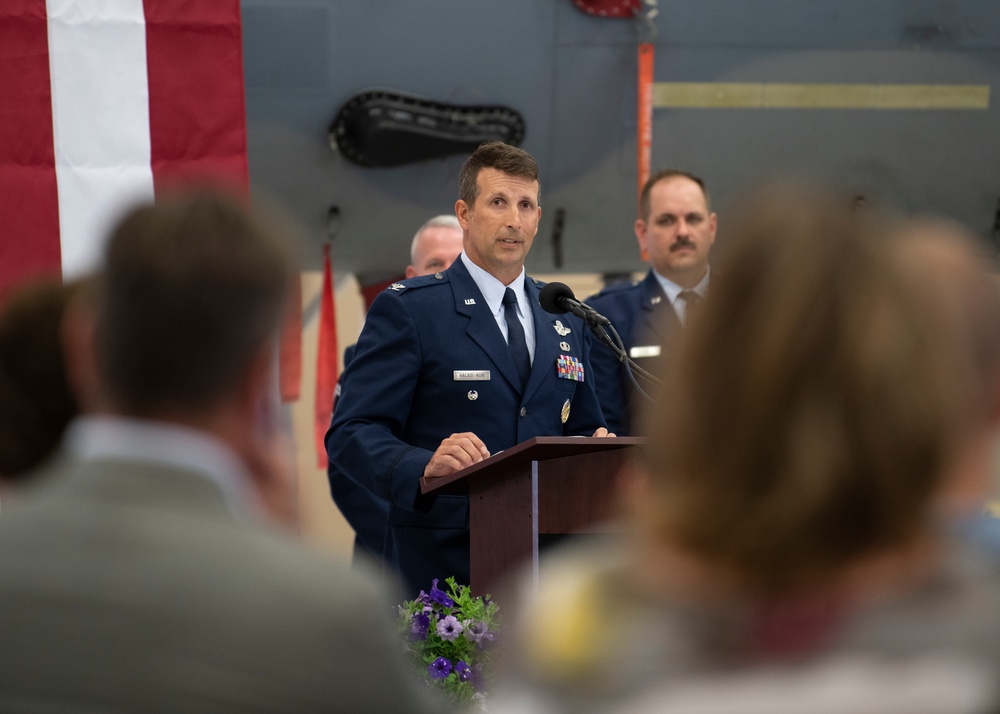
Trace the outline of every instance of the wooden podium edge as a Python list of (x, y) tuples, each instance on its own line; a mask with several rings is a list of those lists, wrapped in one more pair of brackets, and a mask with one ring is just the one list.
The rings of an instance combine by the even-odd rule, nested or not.
[(492, 455), (483, 461), (444, 477), (432, 479), (421, 477), (420, 482), (421, 494), (427, 494), (435, 492), (450, 493), (467, 493), (469, 480), (479, 472), (491, 469), (503, 461), (507, 467), (513, 467), (529, 461), (543, 460), (581, 454), (633, 447), (640, 447), (646, 444), (646, 439), (639, 437), (612, 437), (602, 438), (571, 436), (539, 436), (524, 441), (510, 448)]

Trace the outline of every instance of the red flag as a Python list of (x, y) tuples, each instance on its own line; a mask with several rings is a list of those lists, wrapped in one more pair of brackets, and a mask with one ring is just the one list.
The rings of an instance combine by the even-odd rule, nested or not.
[(637, 141), (637, 166), (638, 190), (641, 191), (650, 174), (652, 132), (654, 55), (654, 46), (650, 43), (641, 43), (638, 48), (638, 97), (637, 110), (638, 118)]
[(141, 0), (4, 0), (0, 5), (0, 82), (6, 97), (0, 108), (0, 293), (19, 279), (41, 272), (74, 275), (94, 267), (103, 237), (126, 205), (138, 200), (151, 200), (165, 185), (192, 180), (221, 182), (247, 193), (246, 131), (239, 1)]
[(318, 462), (318, 466), (325, 469), (327, 465), (327, 455), (324, 442), (324, 436), (331, 423), (334, 393), (338, 374), (338, 354), (335, 312), (335, 302), (330, 254), (330, 246), (328, 242), (324, 247), (324, 273), (319, 314), (319, 323), (316, 377), (315, 406), (315, 434)]
[(302, 338), (301, 277), (296, 277), (292, 284), (292, 289), (287, 312), (283, 323), (279, 346), (279, 377), (281, 397), (282, 402), (291, 402), (296, 401), (300, 398), (301, 378)]

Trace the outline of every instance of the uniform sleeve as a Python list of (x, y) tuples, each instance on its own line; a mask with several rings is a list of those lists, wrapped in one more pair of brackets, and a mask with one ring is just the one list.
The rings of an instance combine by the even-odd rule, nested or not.
[(353, 358), (343, 375), (341, 393), (325, 443), (329, 460), (329, 480), (349, 478), (381, 498), (407, 510), (420, 510), (428, 505), (419, 493), (419, 480), (433, 452), (406, 444), (401, 438), (411, 409), (421, 363), (419, 338), (405, 301), (397, 293), (383, 292), (372, 302)]

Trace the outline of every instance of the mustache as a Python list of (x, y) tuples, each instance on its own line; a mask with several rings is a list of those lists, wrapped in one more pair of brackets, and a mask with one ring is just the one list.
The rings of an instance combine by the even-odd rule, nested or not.
[(694, 249), (696, 246), (689, 238), (685, 237), (678, 237), (675, 241), (670, 247), (670, 251), (674, 252), (685, 247)]

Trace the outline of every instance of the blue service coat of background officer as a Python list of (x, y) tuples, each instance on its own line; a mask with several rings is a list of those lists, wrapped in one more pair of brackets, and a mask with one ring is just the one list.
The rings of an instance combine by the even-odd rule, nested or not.
[[(643, 280), (636, 283), (626, 282), (610, 286), (586, 300), (587, 304), (609, 319), (618, 332), (631, 359), (646, 371), (655, 371), (654, 364), (668, 359), (681, 327), (680, 321), (651, 269)], [(613, 352), (603, 345), (597, 344), (591, 354), (591, 372), (601, 407), (609, 430), (620, 436), (634, 435), (633, 413), (638, 408), (635, 389), (624, 367)], [(639, 386), (648, 392), (650, 384), (637, 376)]]
[[(523, 392), (505, 340), (461, 258), (446, 272), (406, 280), (387, 289), (374, 300), (354, 357), (343, 376), (342, 393), (327, 440), (331, 480), (352, 479), (391, 503), (386, 560), (400, 569), (407, 592), (430, 588), (431, 579), (454, 575), (459, 582), (469, 583), (468, 497), (454, 495), (420, 496), (420, 477), (441, 440), (455, 432), (476, 432), (493, 454), (538, 435), (591, 435), (604, 423), (589, 374), (590, 334), (577, 317), (544, 313), (538, 302), (539, 282), (527, 277), (524, 284), (531, 302), (536, 342), (531, 375)], [(583, 382), (559, 375), (558, 362), (561, 355), (577, 358), (583, 366)]]

